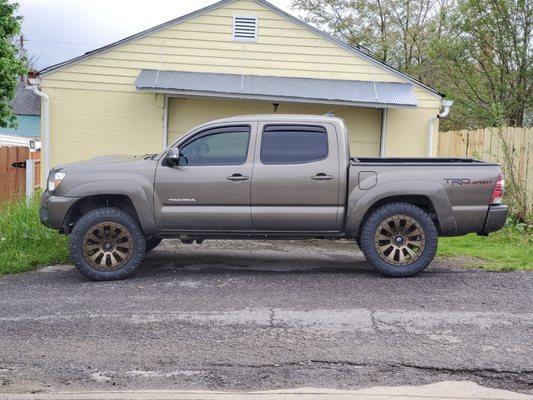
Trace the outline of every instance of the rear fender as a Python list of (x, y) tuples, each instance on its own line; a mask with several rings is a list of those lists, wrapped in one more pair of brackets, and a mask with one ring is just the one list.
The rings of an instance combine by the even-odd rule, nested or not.
[(359, 232), (365, 216), (372, 206), (381, 201), (388, 199), (392, 202), (397, 198), (408, 196), (421, 196), (429, 198), (435, 210), (442, 234), (453, 234), (457, 231), (456, 222), (448, 195), (442, 185), (431, 181), (400, 181), (398, 182), (384, 183), (364, 192), (361, 197), (361, 190), (357, 189), (351, 192), (348, 198), (348, 210), (346, 224), (346, 232), (347, 236), (357, 236)]

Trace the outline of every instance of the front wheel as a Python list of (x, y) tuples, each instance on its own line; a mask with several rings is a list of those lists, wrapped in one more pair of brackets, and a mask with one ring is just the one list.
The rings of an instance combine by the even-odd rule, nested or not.
[(102, 281), (122, 279), (134, 273), (139, 266), (145, 254), (145, 237), (137, 221), (131, 216), (119, 208), (99, 208), (83, 215), (76, 223), (71, 233), (70, 240), (70, 257), (80, 272), (91, 280)]
[(404, 277), (411, 276), (425, 269), (432, 261), (436, 252), (438, 240), (438, 234), (434, 223), (426, 212), (419, 207), (406, 203), (392, 203), (383, 206), (374, 211), (365, 223), (361, 235), (361, 247), (368, 261), (372, 263), (375, 268), (387, 275), (395, 277)]

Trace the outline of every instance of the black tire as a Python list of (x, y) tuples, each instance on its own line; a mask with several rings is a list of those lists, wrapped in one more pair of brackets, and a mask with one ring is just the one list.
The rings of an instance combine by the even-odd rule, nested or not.
[[(361, 248), (367, 260), (377, 269), (381, 272), (389, 276), (396, 277), (406, 277), (414, 275), (420, 272), (430, 265), (435, 255), (438, 242), (438, 233), (434, 223), (426, 212), (417, 206), (407, 203), (398, 202), (385, 205), (379, 208), (373, 212), (364, 224), (360, 238), (361, 242)], [(411, 223), (414, 221), (416, 227), (420, 233), (425, 244), (421, 249), (415, 246), (414, 249), (419, 249), (415, 257), (419, 257), (412, 261), (406, 260), (406, 265), (398, 265), (386, 261), (387, 256), (384, 254), (380, 255), (377, 246), (387, 242), (378, 242), (377, 231), (383, 223), (391, 218), (398, 216), (406, 216), (410, 218)], [(388, 253), (390, 254), (397, 251), (392, 244), (392, 237), (390, 242), (393, 250)], [(410, 256), (406, 251), (399, 249), (397, 250), (403, 252), (403, 257)], [(394, 221), (391, 226), (396, 226)], [(381, 247), (383, 249), (386, 245)]]
[(147, 253), (154, 249), (161, 243), (163, 239), (160, 237), (153, 236), (146, 240), (145, 249), (145, 253)]
[[(82, 216), (76, 223), (72, 230), (70, 237), (70, 258), (79, 271), (89, 279), (97, 281), (106, 281), (122, 279), (131, 275), (135, 272), (141, 263), (144, 257), (146, 240), (141, 228), (136, 220), (131, 216), (122, 210), (117, 208), (100, 208), (89, 212)], [(103, 226), (107, 223), (118, 224), (125, 229), (131, 242), (128, 257), (124, 257), (125, 263), (119, 268), (112, 270), (104, 270), (96, 268), (89, 263), (84, 254), (84, 238), (89, 235), (91, 230), (98, 226)]]

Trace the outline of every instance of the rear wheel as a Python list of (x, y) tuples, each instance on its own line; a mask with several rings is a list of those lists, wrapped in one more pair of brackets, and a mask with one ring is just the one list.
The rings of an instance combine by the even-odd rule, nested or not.
[(373, 212), (364, 225), (361, 236), (361, 247), (367, 259), (380, 271), (390, 276), (399, 277), (411, 276), (423, 270), (430, 264), (434, 257), (437, 249), (438, 235), (435, 225), (427, 213), (418, 207), (407, 203), (392, 203), (383, 206)]
[(119, 208), (101, 208), (89, 212), (81, 217), (76, 223), (71, 233), (70, 240), (70, 257), (80, 272), (90, 279), (100, 281), (122, 279), (134, 273), (142, 261), (145, 251), (145, 237), (137, 221), (131, 216)]

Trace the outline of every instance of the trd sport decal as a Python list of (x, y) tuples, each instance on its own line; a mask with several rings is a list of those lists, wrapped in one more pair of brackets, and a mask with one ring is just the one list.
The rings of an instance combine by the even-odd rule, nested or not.
[(469, 178), (444, 178), (443, 180), (448, 184), (453, 186), (457, 185), (461, 186), (462, 185), (488, 185), (493, 184), (493, 181), (489, 180), (473, 180)]

